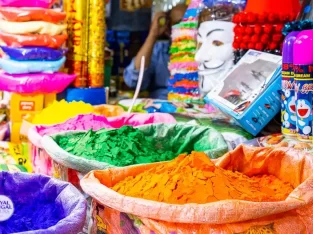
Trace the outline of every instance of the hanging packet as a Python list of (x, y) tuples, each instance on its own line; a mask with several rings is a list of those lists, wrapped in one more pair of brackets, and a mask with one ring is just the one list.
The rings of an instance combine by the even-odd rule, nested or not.
[(62, 58), (56, 61), (19, 61), (4, 59), (0, 59), (0, 66), (6, 73), (11, 74), (18, 74), (39, 73), (53, 73), (59, 71), (62, 66), (65, 62), (66, 58), (62, 56)]
[(53, 23), (59, 23), (65, 20), (66, 16), (66, 13), (56, 10), (40, 8), (25, 8), (5, 7), (1, 7), (0, 10), (0, 18), (6, 21), (14, 22), (18, 22), (39, 21), (43, 21)]
[(68, 49), (60, 49), (58, 50), (45, 47), (25, 47), (17, 48), (5, 46), (0, 46), (4, 54), (4, 57), (7, 57), (13, 60), (24, 61), (55, 61), (61, 59), (66, 54), (67, 50)]
[(70, 75), (62, 73), (55, 73), (51, 74), (45, 73), (23, 74), (19, 75), (11, 75), (0, 71), (0, 90), (4, 90), (4, 91), (24, 94), (57, 93), (63, 92), (65, 88), (72, 83), (76, 76), (77, 75)]
[(61, 34), (66, 31), (67, 25), (65, 24), (55, 24), (47, 22), (41, 21), (18, 22), (10, 22), (2, 20), (0, 20), (0, 30), (5, 33), (14, 34), (43, 34), (53, 36)]
[(56, 49), (61, 47), (63, 43), (67, 40), (68, 36), (66, 34), (53, 36), (47, 35), (30, 34), (22, 35), (9, 34), (1, 32), (0, 33), (0, 40), (1, 40), (8, 46), (13, 47), (34, 46), (42, 46)]

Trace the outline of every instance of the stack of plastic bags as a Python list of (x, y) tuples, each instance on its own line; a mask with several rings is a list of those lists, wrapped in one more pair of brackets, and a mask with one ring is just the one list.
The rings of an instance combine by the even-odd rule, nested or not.
[(4, 43), (1, 44), (2, 54), (0, 61), (0, 67), (4, 70), (0, 72), (0, 89), (6, 91), (24, 94), (45, 93), (57, 93), (61, 92), (74, 80), (75, 76), (59, 73), (58, 72), (63, 65), (66, 59), (65, 54), (66, 50), (61, 48), (67, 37), (66, 30), (67, 26), (62, 22), (66, 19), (66, 14), (60, 10), (54, 10), (50, 9), (55, 0), (0, 0), (0, 40)]
[(170, 61), (169, 68), (171, 75), (168, 86), (169, 92), (168, 99), (172, 101), (177, 101), (196, 102), (200, 100), (199, 88), (198, 81), (198, 66), (194, 59), (195, 54), (196, 50), (196, 46), (195, 35), (196, 35), (198, 22), (197, 21), (198, 1), (194, 0), (189, 6), (182, 21), (178, 24), (173, 26), (172, 31), (172, 44), (170, 50)]

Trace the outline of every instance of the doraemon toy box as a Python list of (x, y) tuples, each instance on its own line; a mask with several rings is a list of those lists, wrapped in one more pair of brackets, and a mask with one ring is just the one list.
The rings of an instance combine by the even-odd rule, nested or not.
[(227, 74), (223, 80), (219, 81), (214, 89), (206, 96), (205, 100), (208, 104), (212, 104), (217, 107), (225, 113), (233, 117), (241, 127), (242, 127), (248, 132), (256, 136), (275, 116), (281, 110), (281, 99), (280, 95), (281, 85), (281, 69), (282, 57), (275, 55), (253, 50), (249, 50), (246, 54), (232, 70)]

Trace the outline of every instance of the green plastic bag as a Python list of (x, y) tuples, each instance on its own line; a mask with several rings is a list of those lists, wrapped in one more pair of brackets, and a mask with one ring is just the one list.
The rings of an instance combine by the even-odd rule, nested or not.
[[(158, 146), (160, 146), (164, 149), (170, 149), (178, 155), (182, 153), (189, 153), (193, 151), (205, 152), (209, 157), (214, 159), (220, 157), (228, 151), (228, 147), (222, 135), (217, 130), (208, 127), (182, 124), (154, 124), (150, 125), (146, 125), (138, 127), (137, 128), (144, 133), (145, 136), (149, 138), (153, 138)], [(55, 139), (61, 135), (75, 134), (82, 133), (82, 131), (71, 131), (57, 134), (52, 136), (44, 136), (41, 143), (44, 148), (52, 160), (65, 167), (73, 169), (81, 173), (87, 173), (93, 170), (101, 170), (113, 167), (117, 167), (104, 162), (100, 162), (95, 160), (90, 160), (83, 157), (74, 155), (66, 151), (59, 146), (55, 140)], [(102, 129), (101, 131), (113, 131), (108, 129), (109, 130)]]

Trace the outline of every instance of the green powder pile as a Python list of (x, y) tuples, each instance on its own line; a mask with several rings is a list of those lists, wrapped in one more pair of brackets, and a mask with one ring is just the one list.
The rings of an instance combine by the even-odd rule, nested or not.
[(95, 131), (91, 130), (85, 133), (79, 133), (62, 136), (58, 135), (55, 140), (60, 147), (71, 154), (91, 160), (95, 160), (108, 163), (115, 166), (124, 166), (164, 161), (173, 160), (178, 154), (168, 149), (164, 149), (152, 138), (148, 138), (139, 130), (130, 126), (124, 126), (119, 129), (109, 130), (101, 129), (103, 130)]

